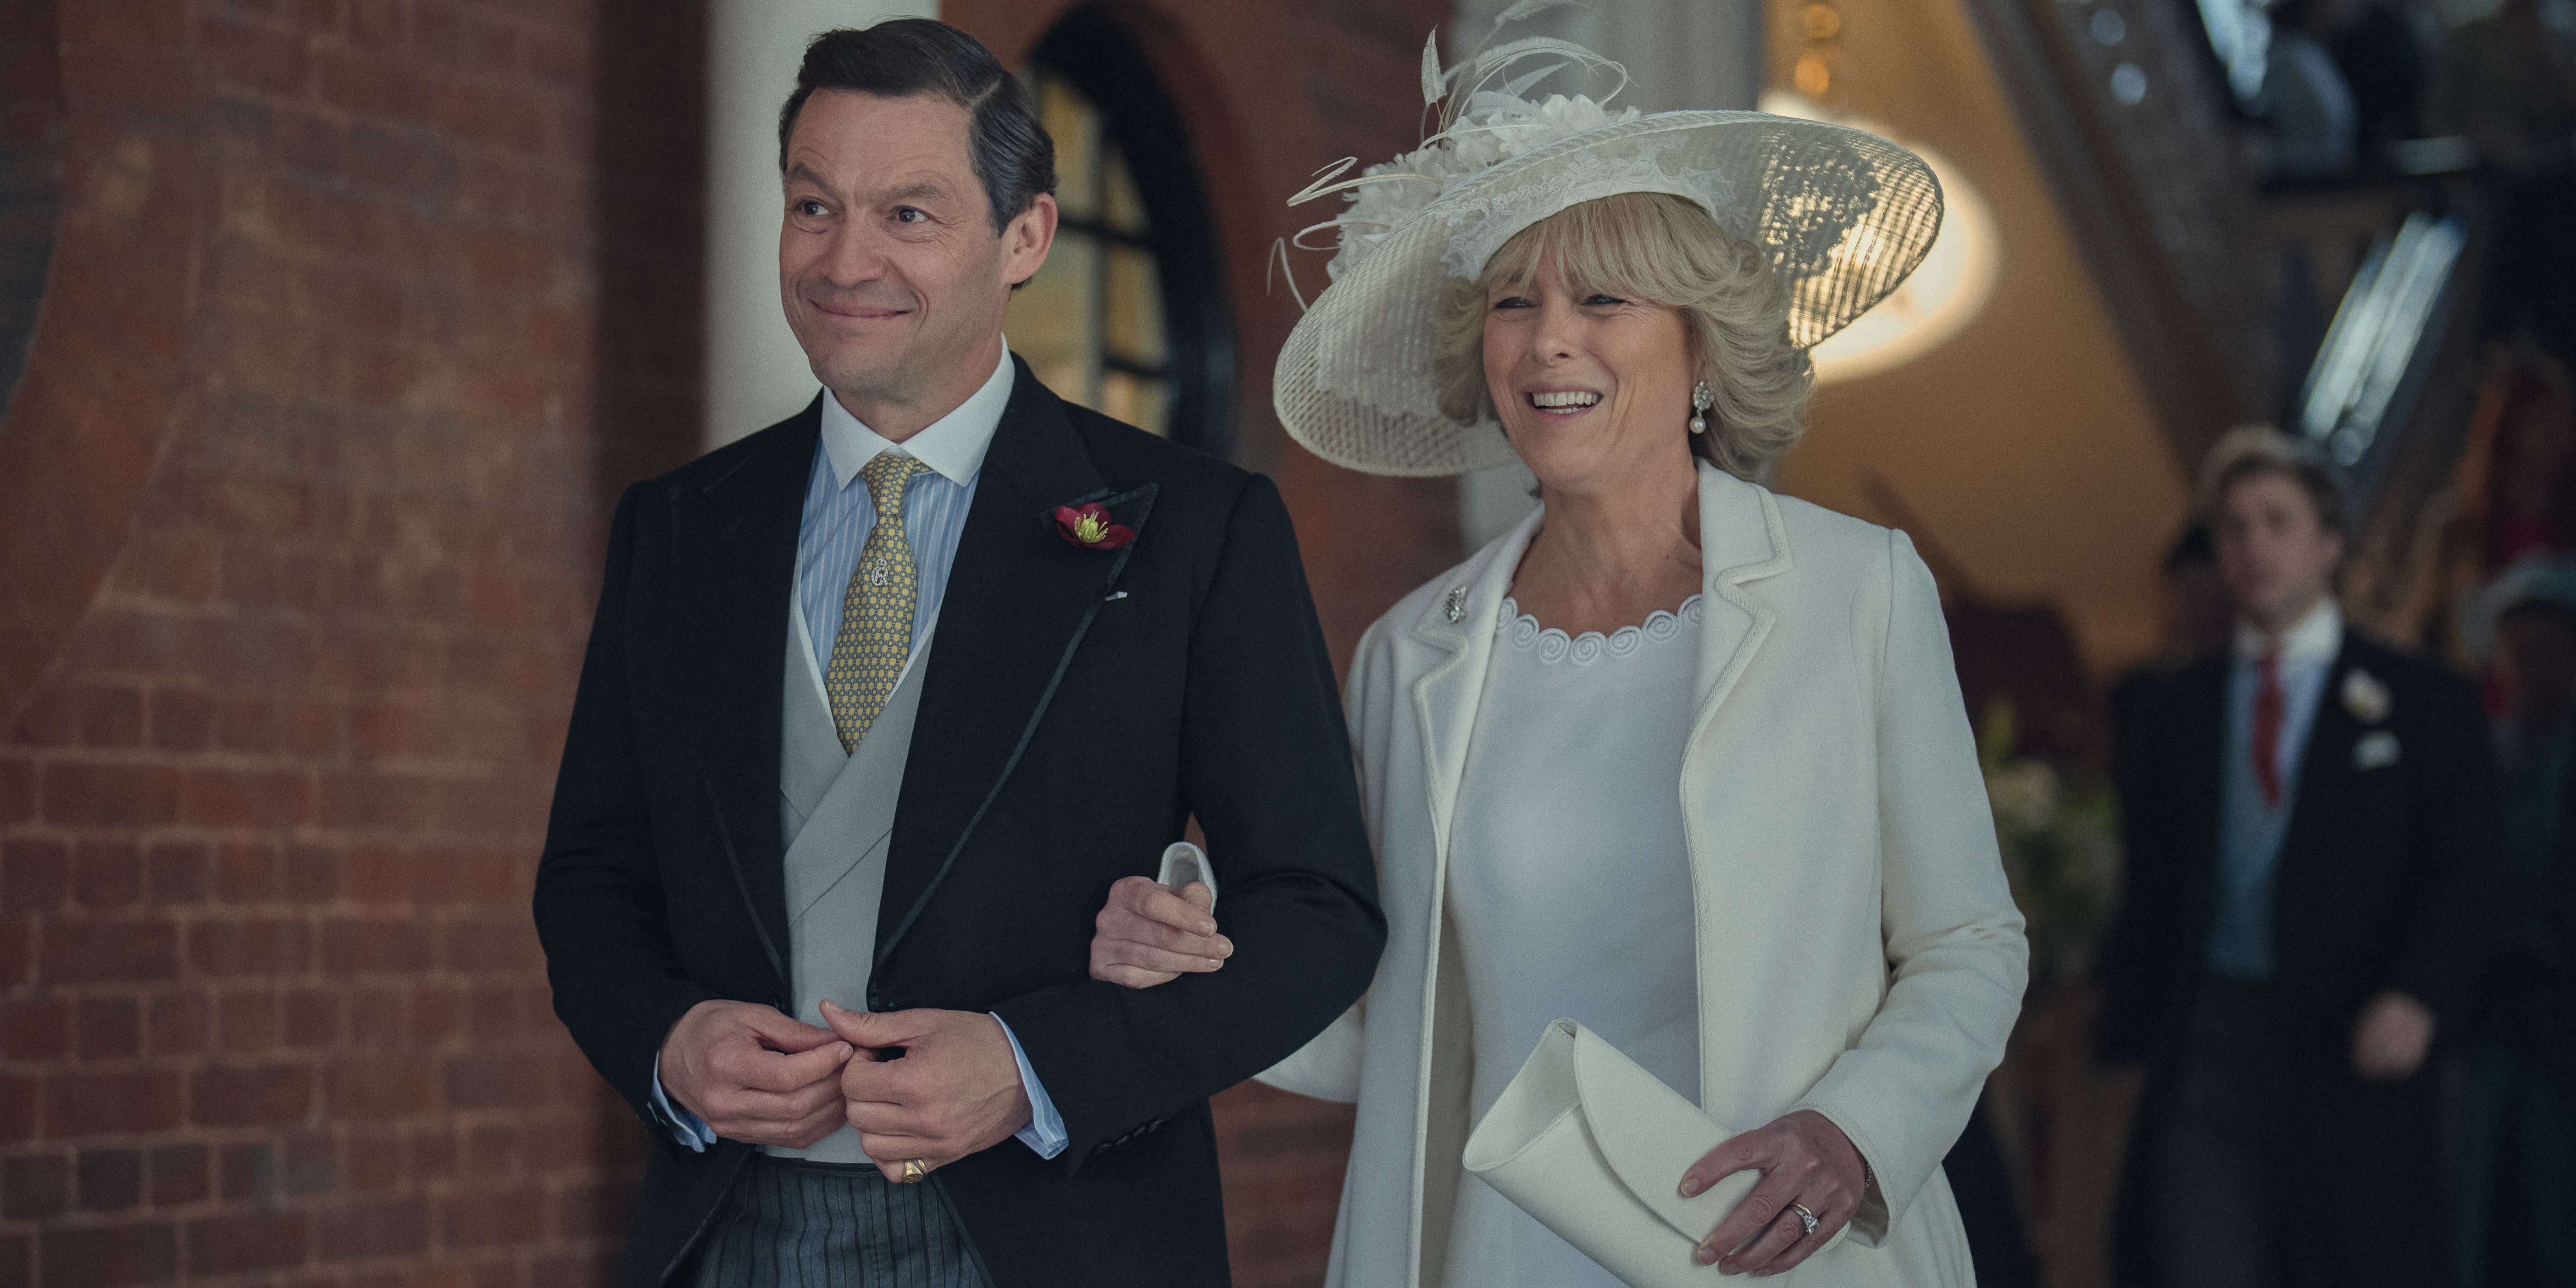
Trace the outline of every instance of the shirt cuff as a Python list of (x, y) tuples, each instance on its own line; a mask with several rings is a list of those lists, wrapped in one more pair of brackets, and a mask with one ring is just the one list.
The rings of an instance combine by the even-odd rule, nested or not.
[(1016, 1138), (1044, 1159), (1054, 1159), (1068, 1147), (1069, 1138), (1060, 1115), (1036, 1075), (1020, 1044), (1007, 1023), (996, 1013), (994, 1017), (1010, 1043), (1024, 1089), (1032, 1110), (1032, 1121), (1015, 1134)]
[[(702, 1152), (716, 1141), (716, 1136), (700, 1116), (668, 1099), (658, 1075), (658, 1052), (655, 1059), (650, 1101), (657, 1118), (679, 1143), (694, 1152)], [(1025, 1082), (1028, 1067), (1023, 1060), (1022, 1069)]]

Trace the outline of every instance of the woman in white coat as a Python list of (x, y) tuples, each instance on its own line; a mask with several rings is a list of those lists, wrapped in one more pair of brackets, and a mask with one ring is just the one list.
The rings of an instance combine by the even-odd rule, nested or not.
[[(1968, 1285), (1974, 1277), (1941, 1164), (2005, 1044), (2025, 983), (2026, 943), (2005, 882), (1933, 581), (1904, 536), (1771, 493), (1749, 480), (1797, 438), (1812, 377), (1806, 349), (1886, 293), (1918, 262), (1938, 223), (1938, 189), (1915, 157), (1864, 133), (1749, 113), (1611, 114), (1581, 98), (1536, 104), (1490, 93), (1423, 149), (1362, 180), (1330, 287), (1296, 329), (1279, 364), (1277, 406), (1292, 435), (1338, 464), (1381, 473), (1448, 474), (1517, 457), (1537, 476), (1542, 507), (1518, 528), (1400, 602), (1363, 636), (1345, 697), (1391, 934), (1364, 1002), (1263, 1080), (1360, 1107), (1333, 1251), (1333, 1285), (1437, 1288), (1692, 1283), (1739, 1271), (1821, 1284)], [(1133, 878), (1114, 891), (1093, 950), (1096, 977), (1140, 988), (1220, 965), (1226, 949), (1198, 898)], [(1563, 1126), (1549, 1094), (1572, 1096), (1582, 1148), (1533, 1176), (1523, 1135)]]

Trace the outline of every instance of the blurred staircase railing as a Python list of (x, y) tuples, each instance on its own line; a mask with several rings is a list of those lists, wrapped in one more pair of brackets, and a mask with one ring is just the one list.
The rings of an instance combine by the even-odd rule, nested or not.
[(2234, 143), (2215, 66), (2174, 0), (1963, 0), (2116, 326), (2180, 462), (2194, 463), (2229, 425), (2272, 416), (2280, 387), (2271, 328), (2275, 283), (2256, 186)]

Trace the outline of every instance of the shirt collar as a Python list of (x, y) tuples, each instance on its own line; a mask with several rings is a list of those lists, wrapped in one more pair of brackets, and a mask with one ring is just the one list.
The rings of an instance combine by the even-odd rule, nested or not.
[[(2331, 662), (2341, 650), (2344, 621), (2334, 597), (2328, 594), (2284, 634), (2279, 641), (2280, 660), (2283, 665), (2296, 666)], [(2240, 622), (2235, 633), (2234, 652), (2241, 659), (2258, 659), (2271, 649), (2271, 641), (2263, 632), (2249, 624)]]
[(1014, 371), (1006, 336), (1000, 360), (993, 375), (960, 405), (901, 444), (890, 442), (857, 419), (827, 390), (822, 400), (821, 437), (838, 486), (846, 488), (862, 467), (882, 451), (898, 448), (960, 487), (974, 479), (1007, 406), (1014, 381)]

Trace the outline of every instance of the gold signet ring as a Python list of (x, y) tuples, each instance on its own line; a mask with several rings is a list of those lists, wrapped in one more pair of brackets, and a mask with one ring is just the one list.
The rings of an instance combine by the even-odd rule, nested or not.
[(930, 1170), (923, 1158), (912, 1158), (904, 1161), (901, 1183), (912, 1184), (920, 1182), (929, 1175)]

